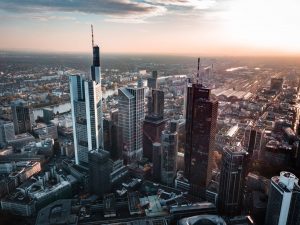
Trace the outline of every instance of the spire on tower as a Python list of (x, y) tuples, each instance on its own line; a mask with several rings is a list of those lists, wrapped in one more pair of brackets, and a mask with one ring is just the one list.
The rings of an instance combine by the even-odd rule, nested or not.
[(199, 78), (200, 64), (200, 58), (198, 58), (198, 63), (197, 74), (197, 78)]
[(92, 47), (94, 47), (94, 40), (93, 29), (93, 25), (91, 23), (91, 28), (92, 42)]
[[(201, 74), (200, 73), (200, 56), (198, 59), (197, 75), (197, 79), (196, 77), (197, 83), (199, 83), (199, 79)], [(202, 83), (202, 77), (201, 79), (201, 85)]]

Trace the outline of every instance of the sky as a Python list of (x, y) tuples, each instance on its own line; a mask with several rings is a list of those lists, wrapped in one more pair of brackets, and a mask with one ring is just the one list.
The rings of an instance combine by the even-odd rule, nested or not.
[(300, 55), (300, 0), (295, 0), (0, 0), (0, 50), (27, 51), (43, 52), (86, 53), (91, 51), (91, 36), (90, 25), (93, 24), (94, 30), (95, 43), (101, 47), (101, 51), (107, 53), (142, 54), (163, 54), (213, 56), (253, 56)]

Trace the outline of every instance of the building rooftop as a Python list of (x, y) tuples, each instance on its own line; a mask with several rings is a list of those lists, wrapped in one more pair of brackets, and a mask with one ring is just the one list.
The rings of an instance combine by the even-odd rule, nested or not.
[(78, 223), (78, 216), (74, 214), (72, 214), (72, 200), (68, 199), (64, 199), (56, 201), (55, 201), (39, 211), (36, 221), (35, 225), (77, 225)]
[(198, 216), (194, 216), (186, 218), (181, 219), (178, 224), (181, 225), (217, 225), (226, 225), (226, 222), (220, 217), (216, 215), (200, 215)]

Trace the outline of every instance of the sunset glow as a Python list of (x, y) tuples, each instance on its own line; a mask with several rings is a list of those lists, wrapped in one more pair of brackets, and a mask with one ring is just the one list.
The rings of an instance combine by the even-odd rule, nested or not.
[(102, 51), (108, 53), (133, 53), (203, 55), (300, 55), (300, 16), (299, 12), (300, 2), (296, 0), (288, 0), (284, 1), (278, 0), (228, 0), (224, 1), (218, 0), (132, 0), (99, 1), (95, 0), (89, 1), (42, 1), (14, 0), (10, 1), (0, 0), (0, 49), (7, 50), (54, 52), (90, 52), (90, 36), (89, 25), (94, 23), (96, 38), (96, 42), (102, 46)]

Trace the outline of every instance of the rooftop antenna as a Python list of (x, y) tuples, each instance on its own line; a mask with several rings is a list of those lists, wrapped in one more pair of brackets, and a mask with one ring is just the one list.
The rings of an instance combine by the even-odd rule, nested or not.
[(91, 27), (92, 41), (92, 47), (94, 47), (94, 40), (93, 29), (93, 25), (91, 23)]
[(198, 62), (197, 73), (197, 77), (196, 81), (197, 79), (197, 85), (199, 81), (199, 77), (200, 73), (199, 75), (200, 69), (200, 58), (198, 58)]

